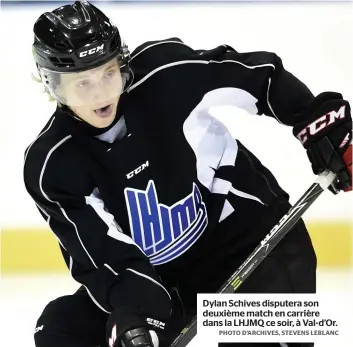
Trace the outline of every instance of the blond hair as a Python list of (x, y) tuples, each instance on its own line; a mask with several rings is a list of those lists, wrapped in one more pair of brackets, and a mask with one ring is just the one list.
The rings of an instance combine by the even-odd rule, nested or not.
[[(32, 80), (37, 83), (41, 84), (43, 87), (42, 93), (47, 95), (48, 101), (52, 102), (56, 101), (59, 107), (61, 107), (62, 106), (60, 102), (51, 95), (49, 91), (45, 86), (42, 80), (38, 70), (37, 63), (36, 66), (36, 72), (32, 71), (31, 76)], [(34, 47), (32, 47), (32, 52), (34, 58)]]

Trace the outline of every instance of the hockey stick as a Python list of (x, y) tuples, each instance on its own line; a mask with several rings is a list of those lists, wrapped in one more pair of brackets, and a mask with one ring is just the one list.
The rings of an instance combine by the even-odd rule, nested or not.
[[(305, 212), (326, 188), (328, 188), (335, 179), (335, 175), (330, 172), (324, 172), (318, 176), (316, 181), (280, 220), (271, 230), (261, 242), (243, 263), (223, 285), (218, 291), (217, 293), (234, 293), (244, 281), (256, 268), (278, 243), (292, 228)], [(195, 316), (189, 324), (182, 331), (171, 344), (170, 347), (186, 347), (196, 334), (197, 324), (197, 317)]]

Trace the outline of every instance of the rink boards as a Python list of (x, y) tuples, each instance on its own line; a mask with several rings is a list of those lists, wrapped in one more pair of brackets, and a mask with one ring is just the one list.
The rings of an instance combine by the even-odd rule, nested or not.
[[(3, 228), (1, 235), (1, 271), (3, 275), (21, 273), (46, 273), (44, 272), (59, 273), (68, 271), (61, 255), (57, 240), (53, 234), (49, 229), (37, 228)], [(318, 259), (318, 267), (352, 267), (352, 223), (343, 221), (335, 222), (331, 221), (325, 222), (324, 221), (316, 222), (308, 221), (307, 226), (311, 236)]]

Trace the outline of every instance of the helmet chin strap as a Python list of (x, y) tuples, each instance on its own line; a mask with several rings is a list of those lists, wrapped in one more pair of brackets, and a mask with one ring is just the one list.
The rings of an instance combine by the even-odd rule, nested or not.
[(134, 76), (133, 72), (130, 67), (131, 66), (127, 65), (129, 72), (128, 74), (127, 72), (127, 77), (123, 77), (123, 88), (122, 95), (126, 90), (128, 93), (128, 90), (131, 86), (134, 80)]

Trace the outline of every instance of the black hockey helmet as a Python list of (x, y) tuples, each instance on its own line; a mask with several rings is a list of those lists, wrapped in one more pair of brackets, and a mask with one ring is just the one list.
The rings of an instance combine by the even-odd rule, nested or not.
[[(104, 82), (107, 88), (106, 97), (113, 98), (114, 93), (119, 93), (126, 89), (131, 82), (129, 64), (130, 55), (127, 45), (123, 42), (118, 29), (102, 11), (85, 0), (80, 0), (71, 5), (62, 6), (52, 11), (42, 14), (35, 23), (33, 29), (34, 33), (33, 54), (41, 80), (49, 93), (63, 105), (72, 104), (72, 100), (65, 98), (59, 90), (59, 86), (63, 80), (67, 80), (65, 75), (78, 77), (88, 70), (93, 72), (111, 61), (118, 60), (121, 77), (120, 86), (116, 75), (108, 72), (104, 74)], [(76, 87), (80, 94), (74, 106), (84, 105), (94, 93), (90, 84), (84, 82), (85, 88)]]
[(123, 43), (117, 27), (111, 23), (110, 19), (96, 7), (88, 2), (83, 1), (77, 1), (72, 5), (66, 5), (58, 8), (51, 12), (47, 12), (41, 15), (36, 22), (33, 29), (35, 37), (33, 47), (34, 58), (37, 64), (41, 67), (51, 71), (62, 72), (76, 72), (93, 68), (101, 65), (119, 55), (121, 59), (125, 64), (129, 54), (127, 46)]

